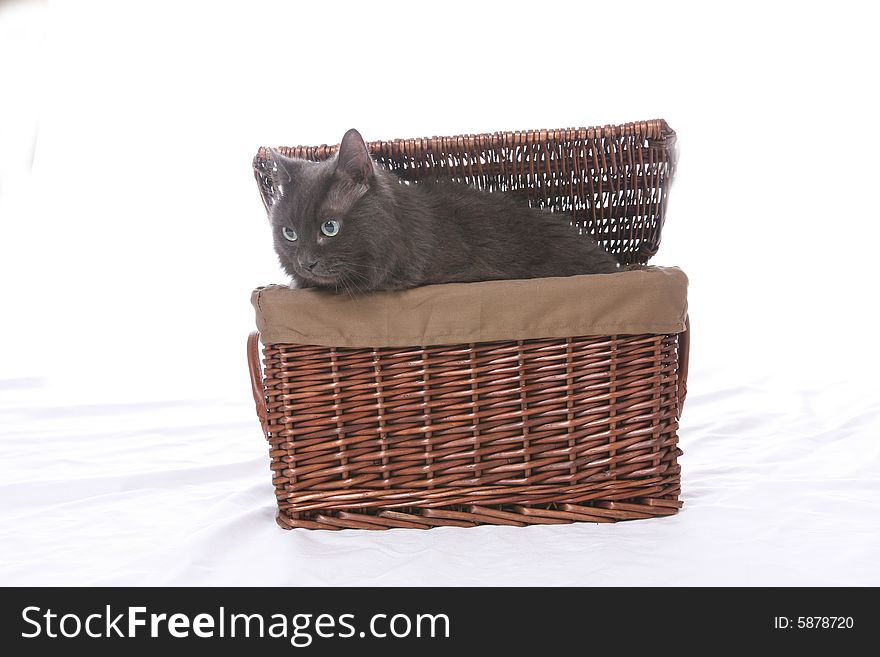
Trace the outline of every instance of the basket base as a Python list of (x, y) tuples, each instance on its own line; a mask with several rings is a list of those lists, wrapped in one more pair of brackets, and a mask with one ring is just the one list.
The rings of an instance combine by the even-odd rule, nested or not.
[(282, 509), (277, 512), (276, 521), (284, 529), (300, 528), (333, 530), (350, 529), (384, 530), (395, 528), (428, 529), (441, 526), (470, 527), (481, 525), (525, 526), (539, 524), (568, 524), (576, 522), (610, 523), (623, 520), (644, 519), (674, 515), (683, 504), (680, 500), (665, 498), (636, 498), (624, 501), (598, 501), (588, 505), (576, 504), (518, 505), (487, 506), (463, 505), (402, 511), (382, 510), (375, 513), (341, 511), (320, 513), (303, 517), (307, 514), (291, 514)]

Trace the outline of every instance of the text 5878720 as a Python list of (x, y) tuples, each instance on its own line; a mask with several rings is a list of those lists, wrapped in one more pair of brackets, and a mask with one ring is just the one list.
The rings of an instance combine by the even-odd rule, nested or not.
[(852, 629), (854, 625), (854, 619), (850, 616), (805, 616), (790, 617), (782, 616), (774, 617), (774, 629), (808, 629), (821, 630), (844, 629)]

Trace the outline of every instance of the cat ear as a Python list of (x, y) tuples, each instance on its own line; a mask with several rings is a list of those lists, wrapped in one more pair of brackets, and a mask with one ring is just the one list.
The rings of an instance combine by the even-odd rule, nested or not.
[(269, 174), (276, 185), (283, 185), (291, 182), (292, 178), (290, 171), (291, 167), (291, 160), (269, 146), (266, 150), (269, 164)]
[(373, 164), (367, 146), (359, 132), (354, 129), (350, 129), (345, 134), (340, 145), (337, 158), (337, 170), (346, 175), (357, 183), (366, 183), (373, 174)]

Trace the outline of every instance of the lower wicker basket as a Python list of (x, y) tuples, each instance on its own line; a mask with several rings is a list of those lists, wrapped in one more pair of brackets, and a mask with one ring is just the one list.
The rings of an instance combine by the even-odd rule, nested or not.
[[(286, 528), (337, 529), (429, 528), (443, 526), (562, 524), (578, 521), (603, 522), (671, 515), (681, 507), (677, 428), (686, 389), (688, 337), (684, 275), (680, 271), (649, 268), (668, 275), (658, 288), (647, 271), (547, 280), (547, 289), (522, 281), (440, 286), (351, 300), (307, 290), (292, 290), (275, 286), (256, 290), (253, 298), (264, 346), (264, 370), (260, 365), (257, 331), (249, 337), (248, 355), (257, 411), (269, 444), (280, 526)], [(627, 334), (585, 335), (575, 324), (572, 336), (554, 335), (573, 321), (554, 315), (553, 292), (560, 282), (595, 286), (575, 296), (569, 288), (561, 291), (568, 298), (585, 298), (583, 308), (568, 308), (571, 317), (581, 317), (602, 284), (622, 277), (631, 288), (612, 294), (598, 325), (614, 327), (617, 320)], [(448, 334), (476, 320), (466, 315), (449, 317), (453, 308), (478, 307), (484, 309), (499, 299), (492, 327), (480, 326), (465, 338), (503, 332), (512, 338), (448, 343)], [(629, 333), (642, 306), (634, 300), (629, 318), (624, 304), (640, 292), (645, 303), (660, 307), (670, 320), (648, 316), (644, 322), (660, 331)], [(409, 324), (388, 332), (396, 317)], [(527, 312), (502, 301), (516, 298)], [(419, 346), (392, 345), (408, 339), (418, 341)], [(325, 335), (327, 325), (336, 327), (339, 335)], [(506, 286), (524, 284), (510, 294)]]

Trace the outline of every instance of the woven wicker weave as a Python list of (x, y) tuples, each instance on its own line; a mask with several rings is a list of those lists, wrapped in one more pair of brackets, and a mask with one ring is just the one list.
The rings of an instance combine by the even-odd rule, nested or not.
[[(266, 344), (261, 372), (256, 333), (249, 339), (248, 352), (257, 411), (268, 439), (281, 526), (321, 529), (550, 524), (579, 521), (606, 522), (674, 514), (680, 506), (677, 426), (685, 394), (688, 331), (680, 334), (573, 337), (425, 347), (348, 348), (287, 344)], [(534, 205), (572, 212), (576, 221), (623, 261), (645, 263), (658, 248), (674, 161), (674, 134), (663, 120), (602, 128), (525, 132), (369, 143), (373, 156), (405, 177), (446, 176), (491, 190), (506, 190), (525, 197)], [(266, 208), (274, 201), (262, 148), (253, 163)], [(333, 153), (335, 146), (279, 148), (290, 156), (324, 159)]]
[[(442, 178), (464, 182), (488, 191), (504, 191), (512, 196), (526, 199), (532, 206), (570, 213), (576, 225), (593, 236), (623, 264), (644, 263), (657, 252), (666, 209), (668, 185), (674, 173), (676, 135), (663, 120), (598, 128), (505, 132), (489, 134), (368, 142), (369, 149), (376, 160), (405, 179)], [(266, 209), (272, 204), (275, 194), (268, 168), (265, 149), (261, 147), (254, 159), (254, 171)], [(277, 148), (284, 155), (319, 161), (332, 156), (338, 147), (323, 145), (315, 147)]]

